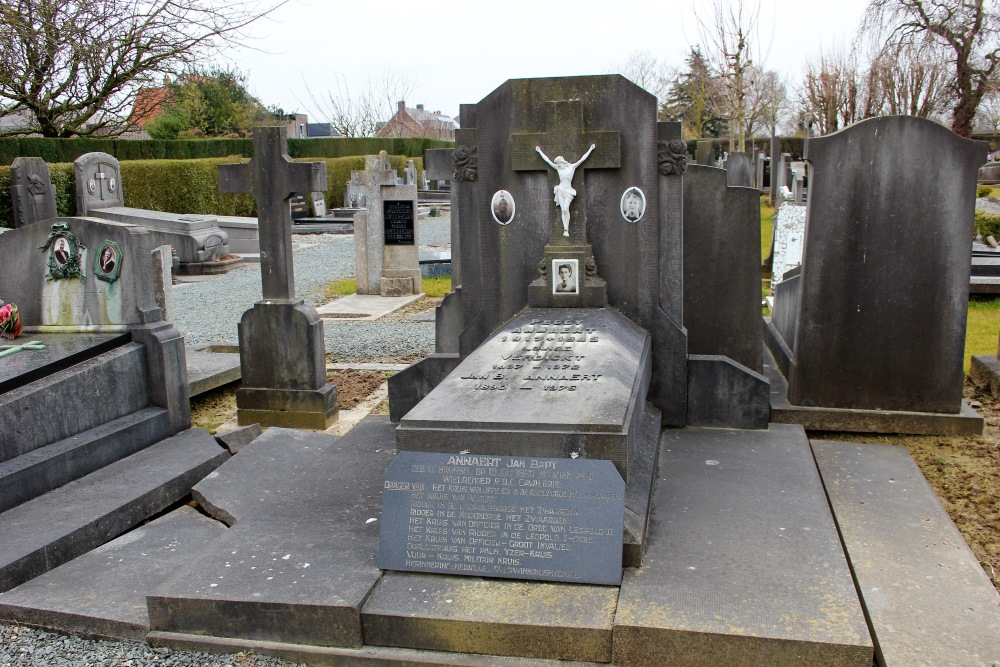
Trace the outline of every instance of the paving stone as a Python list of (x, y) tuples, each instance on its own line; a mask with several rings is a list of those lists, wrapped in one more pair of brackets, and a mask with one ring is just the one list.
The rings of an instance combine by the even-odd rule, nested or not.
[(217, 467), (229, 456), (205, 430), (189, 429), (14, 508), (0, 515), (0, 533), (5, 537), (0, 542), (0, 592), (8, 590), (104, 543), (186, 496), (195, 483)]
[[(303, 433), (291, 439), (288, 431), (273, 428), (232, 459), (234, 466), (201, 487), (203, 495), (210, 484), (216, 488), (206, 493), (238, 519), (237, 524), (198, 562), (147, 597), (151, 626), (153, 630), (325, 646), (361, 646), (361, 606), (382, 573), (376, 566), (383, 475), (396, 450), (392, 447), (392, 426), (387, 417), (370, 417), (348, 434), (324, 448), (317, 443), (330, 442), (333, 436)], [(260, 461), (273, 454), (276, 470), (272, 471)], [(298, 450), (302, 458), (282, 473), (280, 469), (294, 459)]]
[(233, 454), (237, 453), (264, 433), (262, 427), (258, 424), (252, 424), (237, 429), (216, 435), (216, 440)]
[(879, 666), (888, 667), (947, 665), (955, 667), (1000, 664), (1000, 597), (905, 447), (813, 440), (812, 445), (874, 636)]
[(213, 349), (213, 345), (196, 347), (188, 346), (185, 351), (190, 396), (196, 396), (224, 385), (241, 380), (240, 356), (238, 352), (221, 352)]
[(642, 567), (625, 572), (615, 621), (613, 663), (625, 665), (825, 665), (871, 667), (873, 648), (825, 495), (804, 432), (797, 426), (773, 425), (766, 431), (703, 429), (668, 430), (663, 434), (647, 549)]
[(366, 644), (445, 651), (491, 654), (511, 656), (608, 662), (611, 657), (611, 632), (619, 587), (529, 582), (396, 572), (387, 572), (364, 606), (363, 619)]
[(154, 587), (182, 567), (199, 558), (203, 550), (226, 530), (225, 526), (185, 506), (134, 530), (55, 569), (0, 595), (0, 619), (81, 636), (143, 641), (149, 629), (145, 595)]

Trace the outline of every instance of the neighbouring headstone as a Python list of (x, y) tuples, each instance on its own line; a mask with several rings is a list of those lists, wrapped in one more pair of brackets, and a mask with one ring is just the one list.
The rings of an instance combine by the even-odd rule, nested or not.
[(17, 157), (11, 165), (11, 190), (14, 228), (22, 227), (57, 217), (55, 189), (51, 182), (51, 177), (48, 165), (39, 157)]
[(344, 191), (344, 207), (358, 209), (366, 207), (365, 192), (365, 187), (360, 178), (360, 172), (356, 171), (352, 171), (350, 180), (345, 184)]
[(384, 478), (378, 565), (383, 569), (519, 579), (618, 585), (621, 581), (625, 485), (610, 461), (561, 459), (557, 458), (402, 453), (391, 463)]
[(776, 206), (775, 200), (777, 195), (778, 181), (777, 176), (780, 157), (780, 138), (776, 133), (772, 133), (770, 144), (769, 185), (769, 202), (772, 206)]
[(404, 170), (404, 185), (418, 185), (417, 171), (414, 160), (407, 160), (405, 169)]
[(98, 151), (83, 155), (75, 161), (77, 215), (97, 217), (107, 220), (146, 227), (153, 236), (155, 245), (167, 244), (174, 248), (180, 261), (180, 272), (190, 274), (222, 273), (243, 264), (239, 258), (221, 259), (229, 254), (229, 234), (220, 228), (217, 217), (201, 215), (187, 215), (125, 207), (119, 161), (112, 156)]
[(797, 204), (805, 204), (808, 196), (807, 189), (807, 167), (806, 163), (798, 163), (798, 168), (793, 167), (792, 180), (792, 201)]
[(727, 172), (727, 182), (729, 186), (740, 187), (753, 187), (754, 173), (754, 168), (752, 154), (739, 152), (733, 152), (728, 155), (725, 168)]
[(696, 144), (696, 163), (705, 166), (714, 166), (714, 140), (708, 139), (706, 140), (698, 140)]
[(327, 185), (326, 164), (322, 162), (292, 162), (287, 155), (286, 129), (282, 127), (259, 127), (254, 129), (254, 156), (249, 164), (219, 165), (220, 192), (251, 192), (257, 203), (261, 249), (262, 299), (243, 315), (239, 326), (242, 384), (237, 393), (238, 420), (241, 425), (258, 423), (262, 425), (320, 429), (328, 428), (337, 418), (336, 388), (326, 382), (325, 351), (322, 322), (314, 308), (295, 296), (289, 200), (295, 192), (325, 191)]
[[(744, 428), (767, 428), (769, 414), (769, 385), (762, 375), (762, 329), (760, 325), (760, 193), (756, 188), (727, 186), (727, 175), (724, 170), (692, 164), (684, 177), (684, 321), (688, 334), (689, 372), (688, 424), (700, 426), (715, 426), (723, 423)], [(711, 397), (723, 385), (743, 398), (733, 401), (725, 392), (715, 401)]]
[(803, 204), (797, 204), (792, 201), (782, 201), (773, 217), (773, 259), (771, 285), (773, 289), (781, 282), (785, 273), (793, 268), (801, 265), (806, 225), (806, 215), (807, 207)]
[(378, 156), (366, 156), (366, 171), (358, 177), (364, 186), (367, 210), (356, 213), (354, 219), (355, 258), (358, 294), (378, 294), (382, 296), (402, 296), (421, 293), (417, 223), (417, 185), (396, 185), (395, 170), (390, 169), (387, 152), (382, 151)]
[(755, 160), (754, 187), (758, 190), (765, 190), (765, 164), (766, 158), (757, 151), (755, 149)]
[(305, 195), (301, 193), (297, 193), (290, 198), (289, 203), (290, 215), (293, 220), (308, 217), (309, 213)]
[[(807, 139), (805, 153), (810, 166), (810, 193), (798, 298), (789, 306), (796, 321), (794, 340), (769, 346), (776, 357), (792, 355), (778, 364), (788, 369), (788, 400), (794, 405), (957, 414), (962, 408), (963, 361), (970, 267), (970, 247), (977, 171), (984, 158), (987, 144), (964, 139), (932, 121), (913, 117), (883, 117), (866, 120), (830, 136)], [(776, 302), (774, 320), (781, 315)]]
[(783, 187), (791, 189), (791, 155), (788, 153), (781, 153), (776, 166), (772, 168), (772, 178), (775, 182), (774, 190), (776, 198), (775, 205), (779, 202), (780, 194), (779, 190)]
[(325, 200), (325, 196), (323, 192), (315, 192), (310, 193), (310, 197), (312, 209), (312, 215), (316, 217), (323, 217), (327, 215), (327, 209)]

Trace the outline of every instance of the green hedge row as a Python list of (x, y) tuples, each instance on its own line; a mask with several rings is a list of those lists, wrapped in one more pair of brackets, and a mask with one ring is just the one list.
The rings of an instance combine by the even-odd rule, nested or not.
[[(804, 137), (779, 137), (780, 153), (790, 153), (794, 159), (800, 160), (804, 150)], [(747, 152), (752, 153), (755, 146), (765, 155), (770, 152), (770, 138), (758, 138), (753, 140), (752, 144), (747, 146)], [(715, 155), (721, 155), (729, 150), (729, 138), (712, 139)], [(688, 153), (695, 157), (698, 140), (687, 140)]]
[[(183, 214), (242, 216), (256, 216), (256, 205), (250, 194), (221, 194), (218, 188), (218, 165), (235, 162), (233, 157), (186, 160), (134, 160), (121, 163), (122, 181), (126, 206)], [(328, 186), (325, 196), (328, 207), (338, 207), (343, 205), (344, 184), (350, 179), (351, 171), (364, 169), (364, 156), (351, 156), (334, 158), (310, 159), (302, 161), (322, 161), (327, 164)], [(48, 164), (56, 191), (58, 215), (73, 215), (75, 211), (75, 184), (73, 164), (69, 163)], [(11, 184), (11, 171), (9, 166), (0, 166), (0, 227), (13, 227), (12, 199), (9, 195)], [(390, 155), (390, 164), (401, 176), (408, 159), (413, 159), (419, 172), (423, 171), (422, 157), (411, 158), (404, 155)]]
[[(0, 165), (10, 165), (17, 156), (39, 157), (49, 163), (71, 162), (87, 152), (104, 152), (112, 155), (121, 161), (169, 159), (195, 159), (233, 156), (253, 157), (252, 139), (179, 140), (175, 141), (107, 139), (88, 138), (58, 139), (37, 137), (15, 138), (0, 138)], [(422, 138), (316, 138), (312, 139), (289, 139), (288, 144), (289, 155), (294, 158), (316, 157), (327, 158), (375, 154), (384, 149), (391, 155), (405, 155), (411, 157), (422, 157), (426, 148), (453, 148), (453, 142)]]

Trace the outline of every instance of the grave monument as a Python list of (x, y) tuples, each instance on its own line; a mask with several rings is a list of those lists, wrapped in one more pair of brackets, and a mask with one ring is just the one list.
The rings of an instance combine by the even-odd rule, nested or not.
[(354, 217), (355, 261), (358, 294), (377, 294), (383, 296), (406, 296), (421, 293), (421, 276), (419, 266), (419, 248), (417, 218), (417, 184), (397, 185), (396, 171), (389, 167), (388, 153), (382, 151), (376, 156), (366, 156), (366, 169), (357, 179), (363, 184), (366, 210), (357, 212)]
[(26, 157), (17, 157), (11, 165), (11, 177), (12, 181), (11, 192), (15, 228), (26, 226), (57, 217), (55, 190), (51, 182), (51, 175), (47, 165), (41, 158)]
[(251, 192), (257, 203), (261, 251), (262, 299), (243, 315), (239, 327), (242, 384), (237, 393), (238, 423), (321, 429), (327, 428), (337, 420), (336, 388), (326, 382), (323, 324), (314, 308), (295, 296), (289, 199), (297, 192), (326, 191), (326, 164), (322, 162), (299, 163), (291, 161), (287, 154), (285, 127), (259, 127), (254, 129), (254, 157), (249, 164), (219, 165), (220, 191), (225, 192)]

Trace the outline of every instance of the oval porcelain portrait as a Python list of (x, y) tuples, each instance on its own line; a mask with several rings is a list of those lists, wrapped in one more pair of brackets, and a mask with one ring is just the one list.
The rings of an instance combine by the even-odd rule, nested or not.
[(505, 190), (500, 190), (495, 193), (491, 202), (491, 208), (492, 216), (496, 222), (502, 225), (506, 225), (510, 223), (514, 216), (515, 210), (515, 204), (512, 194)]
[(645, 212), (646, 206), (646, 201), (643, 191), (637, 187), (630, 187), (623, 193), (620, 204), (621, 213), (624, 219), (631, 223), (636, 223), (641, 220)]

